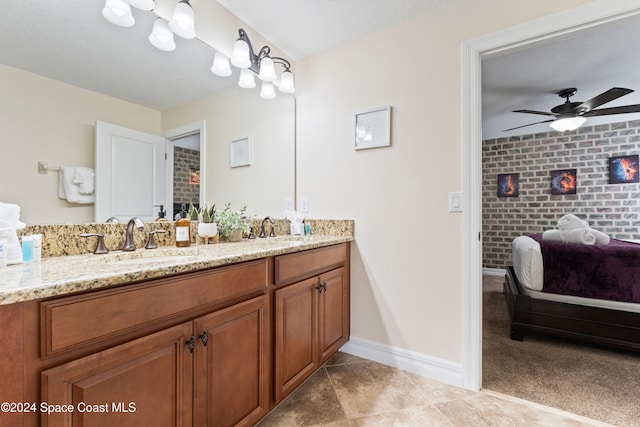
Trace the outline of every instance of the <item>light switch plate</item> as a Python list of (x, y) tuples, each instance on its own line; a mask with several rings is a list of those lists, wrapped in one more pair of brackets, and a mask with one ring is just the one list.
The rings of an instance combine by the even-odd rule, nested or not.
[(463, 210), (463, 193), (461, 192), (449, 192), (448, 196), (449, 202), (449, 212), (462, 212)]
[(307, 213), (309, 209), (309, 206), (308, 197), (301, 197), (300, 201), (301, 206), (300, 209), (302, 213)]

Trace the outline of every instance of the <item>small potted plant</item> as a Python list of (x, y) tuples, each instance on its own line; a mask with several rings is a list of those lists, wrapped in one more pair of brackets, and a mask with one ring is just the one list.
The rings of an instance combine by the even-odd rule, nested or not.
[(250, 220), (246, 214), (247, 206), (245, 205), (240, 211), (232, 211), (229, 203), (227, 203), (224, 210), (215, 214), (215, 219), (220, 236), (223, 240), (227, 240), (231, 242), (242, 240), (243, 233), (250, 233)]
[(198, 235), (202, 237), (211, 237), (215, 236), (218, 232), (217, 225), (215, 221), (216, 211), (215, 204), (208, 208), (205, 202), (198, 211)]

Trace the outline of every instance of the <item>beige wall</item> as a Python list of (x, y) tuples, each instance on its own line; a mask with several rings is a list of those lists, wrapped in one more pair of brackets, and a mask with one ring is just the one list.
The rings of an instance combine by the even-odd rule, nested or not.
[[(448, 213), (448, 192), (462, 190), (461, 84), (461, 45), (464, 41), (587, 2), (546, 0), (526, 3), (503, 0), (470, 2), (453, 0), (409, 21), (315, 56), (297, 62), (298, 138), (298, 197), (309, 197), (310, 218), (351, 218), (355, 220), (356, 239), (352, 253), (352, 337), (457, 363), (462, 361), (462, 213)], [(353, 151), (353, 124), (355, 112), (385, 105), (392, 106), (392, 147)]]
[(47, 161), (51, 167), (64, 165), (94, 167), (95, 147), (95, 121), (99, 120), (150, 133), (160, 134), (160, 112), (16, 69), (0, 64), (0, 143), (2, 150), (0, 157), (0, 201), (7, 203), (18, 203), (21, 207), (21, 220), (27, 224), (72, 222), (77, 223), (94, 221), (94, 205), (71, 204), (57, 198), (58, 173), (37, 174), (37, 161)]
[[(249, 214), (281, 216), (286, 198), (293, 198), (294, 178), (294, 99), (286, 94), (269, 101), (260, 100), (257, 90), (238, 89), (235, 85), (222, 91), (181, 106), (167, 110), (162, 113), (163, 132), (204, 120), (206, 124), (205, 168), (206, 172), (205, 201), (216, 205), (220, 210), (227, 203), (231, 203), (233, 209), (239, 209), (246, 203)], [(252, 149), (252, 160), (250, 166), (230, 168), (230, 141), (249, 137)]]

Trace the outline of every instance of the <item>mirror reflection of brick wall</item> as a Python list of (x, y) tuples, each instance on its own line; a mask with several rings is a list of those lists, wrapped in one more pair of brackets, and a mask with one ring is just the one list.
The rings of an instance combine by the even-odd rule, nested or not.
[[(195, 204), (199, 202), (200, 188), (199, 181), (200, 159), (200, 151), (179, 147), (174, 147), (174, 185), (173, 189), (174, 199), (174, 205), (177, 205), (193, 203)], [(197, 173), (197, 179), (193, 174)]]
[[(640, 120), (609, 124), (585, 126), (573, 132), (560, 133), (555, 131), (483, 141), (482, 156), (483, 168), (482, 221), (483, 237), (483, 267), (488, 268), (505, 268), (511, 264), (511, 241), (517, 236), (528, 233), (539, 233), (556, 226), (557, 221), (563, 214), (572, 213), (588, 221), (592, 227), (618, 239), (640, 239), (640, 183), (609, 184), (609, 157), (640, 154)], [(551, 174), (553, 170), (577, 169), (577, 194), (553, 195), (551, 189)], [(519, 197), (497, 197), (497, 175), (519, 173)]]

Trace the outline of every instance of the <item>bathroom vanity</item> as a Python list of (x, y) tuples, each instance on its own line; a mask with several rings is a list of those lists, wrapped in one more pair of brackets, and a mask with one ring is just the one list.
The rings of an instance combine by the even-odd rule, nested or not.
[[(350, 236), (313, 236), (307, 239), (279, 238), (186, 248), (182, 254), (175, 247), (146, 257), (150, 251), (138, 250), (139, 256), (112, 253), (102, 259), (93, 255), (72, 256), (43, 261), (35, 278), (23, 277), (29, 274), (24, 266), (20, 283), (40, 282), (40, 286), (28, 286), (12, 291), (0, 288), (3, 351), (0, 366), (4, 377), (0, 387), (1, 400), (14, 405), (0, 414), (0, 425), (59, 426), (65, 425), (176, 426), (211, 426), (254, 425), (330, 358), (349, 339)], [(62, 274), (66, 279), (52, 279)]]

